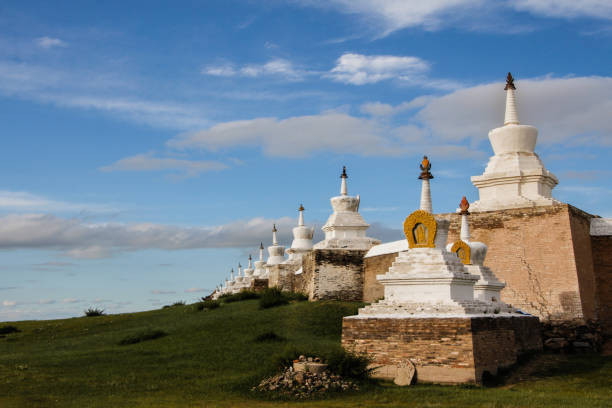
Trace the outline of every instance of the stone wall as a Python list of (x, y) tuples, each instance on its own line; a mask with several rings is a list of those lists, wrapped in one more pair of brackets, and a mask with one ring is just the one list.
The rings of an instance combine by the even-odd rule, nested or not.
[(294, 273), (297, 268), (296, 265), (290, 264), (279, 264), (277, 265), (273, 265), (269, 267), (269, 275), (268, 284), (269, 288), (276, 287), (284, 291), (293, 291), (293, 279)]
[[(496, 276), (508, 284), (502, 292), (502, 300), (507, 303), (547, 320), (593, 319), (596, 305), (593, 265), (590, 261), (590, 237), (588, 227), (588, 222), (591, 216), (566, 204), (551, 206), (502, 210), (470, 214), (471, 234), (472, 240), (483, 242), (490, 248), (484, 264), (492, 269)], [(448, 243), (459, 239), (460, 225), (460, 216), (455, 214), (446, 214), (451, 220)]]
[(268, 288), (268, 279), (266, 279), (254, 278), (251, 282), (251, 290), (256, 291), (262, 291)]
[(593, 258), (594, 268), (596, 272), (596, 289), (598, 302), (597, 307), (597, 313), (603, 332), (607, 336), (612, 336), (612, 236), (593, 236), (591, 239), (591, 246), (593, 254)]
[(483, 372), (497, 373), (498, 368), (510, 366), (516, 362), (519, 354), (542, 349), (538, 318), (532, 317), (518, 317), (424, 318), (377, 318), (349, 317), (343, 319), (342, 344), (348, 350), (372, 356), (374, 365), (382, 366), (376, 372), (378, 377), (394, 378), (396, 367), (408, 360), (416, 366), (417, 381), (422, 382), (450, 383), (481, 382)]
[(363, 257), (367, 251), (359, 250), (333, 249), (316, 249), (303, 256), (302, 263), (302, 276), (298, 285), (294, 287), (294, 291), (300, 291), (309, 295), (309, 300), (331, 300), (360, 301), (363, 297)]
[(395, 259), (398, 255), (398, 253), (393, 253), (380, 255), (364, 258), (364, 280), (363, 301), (372, 303), (384, 297), (384, 287), (376, 280), (376, 276), (385, 274)]

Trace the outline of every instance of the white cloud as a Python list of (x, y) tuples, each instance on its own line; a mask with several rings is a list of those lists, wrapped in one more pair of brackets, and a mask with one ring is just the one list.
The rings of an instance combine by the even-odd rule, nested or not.
[[(512, 0), (506, 1), (464, 0), (433, 0), (427, 1), (405, 0), (295, 0), (305, 6), (312, 6), (335, 9), (343, 13), (356, 16), (364, 22), (365, 29), (373, 29), (378, 36), (385, 36), (395, 31), (411, 27), (417, 27), (427, 30), (435, 30), (450, 26), (460, 26), (471, 30), (480, 29), (499, 31), (502, 26), (503, 32), (513, 33), (526, 27), (521, 27), (520, 17), (514, 18), (508, 17), (508, 11), (524, 11), (540, 17), (567, 18), (587, 17), (598, 19), (612, 19), (612, 4), (607, 0)], [(497, 24), (490, 24), (493, 20)]]
[(289, 243), (291, 239), (291, 230), (295, 223), (294, 219), (286, 217), (274, 220), (262, 218), (255, 218), (248, 220), (239, 220), (228, 224), (205, 227), (184, 227), (159, 224), (143, 223), (133, 224), (105, 223), (91, 224), (79, 219), (69, 219), (48, 215), (27, 214), (23, 215), (12, 214), (0, 218), (0, 248), (47, 249), (61, 251), (66, 255), (76, 258), (92, 259), (110, 256), (115, 252), (148, 249), (176, 250), (202, 248), (255, 248), (260, 241), (267, 242), (271, 236), (271, 225), (276, 222), (279, 232), (279, 239), (283, 242)]
[(67, 43), (62, 40), (61, 39), (44, 36), (44, 37), (37, 38), (35, 41), (38, 46), (42, 48), (47, 49), (58, 47), (66, 47)]
[(80, 300), (76, 298), (66, 298), (62, 300), (62, 303), (76, 303), (80, 302)]
[(587, 17), (605, 19), (612, 19), (612, 3), (608, 0), (514, 0), (509, 3), (516, 9), (523, 11), (527, 11), (534, 14), (549, 17), (574, 18), (583, 17)]
[(396, 78), (412, 82), (417, 80), (423, 76), (429, 69), (429, 64), (425, 61), (417, 57), (407, 56), (378, 55), (372, 56), (350, 53), (345, 53), (338, 59), (335, 67), (330, 71), (329, 76), (336, 81), (356, 85), (360, 85), (376, 83), (385, 80)]
[(12, 307), (16, 305), (18, 303), (15, 301), (4, 300), (2, 303), (3, 306), (8, 307)]
[(83, 211), (99, 213), (104, 213), (116, 211), (116, 208), (108, 205), (97, 204), (75, 203), (57, 201), (41, 196), (25, 192), (4, 191), (0, 190), (0, 210), (27, 211), (61, 212), (76, 211)]
[(189, 293), (204, 292), (210, 291), (209, 289), (203, 288), (190, 288), (185, 290), (185, 293)]
[(357, 118), (344, 113), (329, 112), (318, 115), (294, 117), (282, 120), (275, 118), (261, 118), (221, 123), (205, 130), (186, 134), (170, 140), (168, 146), (179, 149), (194, 148), (213, 150), (238, 146), (261, 146), (265, 153), (272, 156), (301, 157), (308, 156), (314, 152), (327, 151), (342, 153), (373, 154), (394, 154), (386, 138), (382, 136), (382, 130), (377, 122), (364, 118)]
[(271, 76), (282, 77), (295, 80), (301, 79), (307, 73), (303, 71), (296, 69), (292, 63), (285, 59), (276, 58), (263, 64), (250, 64), (239, 67), (235, 67), (231, 64), (211, 65), (204, 67), (201, 71), (202, 74), (214, 76), (231, 77), (235, 76), (250, 77)]
[(124, 158), (112, 164), (102, 167), (100, 170), (108, 172), (115, 171), (162, 171), (173, 170), (181, 172), (186, 177), (193, 177), (198, 175), (203, 172), (222, 170), (228, 168), (228, 166), (218, 161), (199, 161), (171, 158), (161, 158), (155, 157), (151, 154), (142, 154)]

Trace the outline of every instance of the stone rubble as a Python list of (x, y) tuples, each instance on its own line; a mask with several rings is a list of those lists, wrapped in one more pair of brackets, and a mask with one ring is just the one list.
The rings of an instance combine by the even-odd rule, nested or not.
[(593, 321), (588, 321), (587, 323), (577, 322), (548, 323), (543, 325), (542, 336), (545, 349), (552, 351), (575, 352), (600, 351), (603, 343), (602, 329), (599, 324)]
[(295, 371), (292, 367), (288, 367), (283, 372), (263, 380), (256, 386), (251, 389), (251, 391), (268, 392), (273, 392), (278, 396), (282, 396), (297, 399), (304, 399), (330, 392), (340, 392), (352, 390), (359, 390), (359, 386), (351, 380), (345, 379), (338, 375), (334, 374), (327, 370), (320, 373), (316, 373), (305, 371)]

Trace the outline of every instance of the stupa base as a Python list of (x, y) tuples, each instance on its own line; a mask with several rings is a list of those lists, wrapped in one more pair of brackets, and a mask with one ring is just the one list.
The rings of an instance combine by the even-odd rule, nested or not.
[(539, 318), (533, 316), (515, 315), (436, 317), (410, 317), (403, 315), (358, 315), (343, 318), (342, 344), (345, 349), (358, 353), (365, 353), (373, 358), (374, 377), (392, 380), (397, 376), (399, 371), (410, 362), (416, 369), (416, 381), (435, 383), (481, 383), (485, 372), (496, 375), (499, 369), (512, 366), (521, 354), (541, 350), (542, 346)]

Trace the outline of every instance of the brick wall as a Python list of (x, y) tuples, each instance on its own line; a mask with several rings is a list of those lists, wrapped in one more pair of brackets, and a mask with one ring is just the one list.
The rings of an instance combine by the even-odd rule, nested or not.
[(376, 275), (381, 275), (386, 273), (393, 262), (398, 255), (398, 253), (392, 253), (390, 254), (386, 254), (370, 257), (364, 259), (364, 280), (363, 301), (368, 302), (374, 302), (384, 297), (384, 287), (376, 279)]
[(316, 249), (305, 255), (302, 261), (303, 276), (300, 280), (300, 287), (296, 286), (293, 290), (308, 293), (310, 300), (332, 300), (358, 301), (363, 299), (363, 257), (367, 251), (333, 249), (335, 250), (321, 249)]
[(478, 317), (470, 318), (343, 318), (342, 346), (354, 352), (369, 354), (373, 359), (375, 365), (379, 365), (382, 373), (394, 371), (387, 367), (395, 367), (408, 359), (416, 366), (418, 381), (445, 383), (481, 382), (483, 372), (488, 371), (494, 375), (499, 367), (505, 367), (515, 363), (518, 356), (523, 353), (542, 349), (538, 319), (533, 317)]
[(594, 268), (596, 273), (596, 283), (598, 303), (597, 306), (597, 313), (605, 334), (612, 337), (612, 236), (594, 236), (590, 238), (593, 255)]
[[(589, 288), (592, 272), (588, 270), (588, 246), (582, 243), (573, 241), (584, 240), (584, 221), (580, 219), (585, 214), (572, 213), (569, 204), (551, 206), (504, 210), (470, 214), (471, 234), (472, 240), (484, 242), (489, 248), (485, 264), (491, 268), (498, 278), (506, 282), (507, 286), (502, 292), (502, 300), (530, 313), (535, 314), (545, 319), (560, 320), (578, 319), (592, 317), (593, 309), (593, 289)], [(446, 214), (451, 220), (449, 235), (449, 243), (459, 239), (460, 225), (460, 216), (453, 214)], [(585, 290), (580, 290), (582, 282)]]
[(595, 319), (598, 300), (597, 301), (595, 275), (593, 259), (593, 253), (591, 245), (590, 226), (590, 222), (593, 216), (582, 211), (570, 205), (568, 208), (574, 253), (579, 289), (582, 312), (585, 319)]

